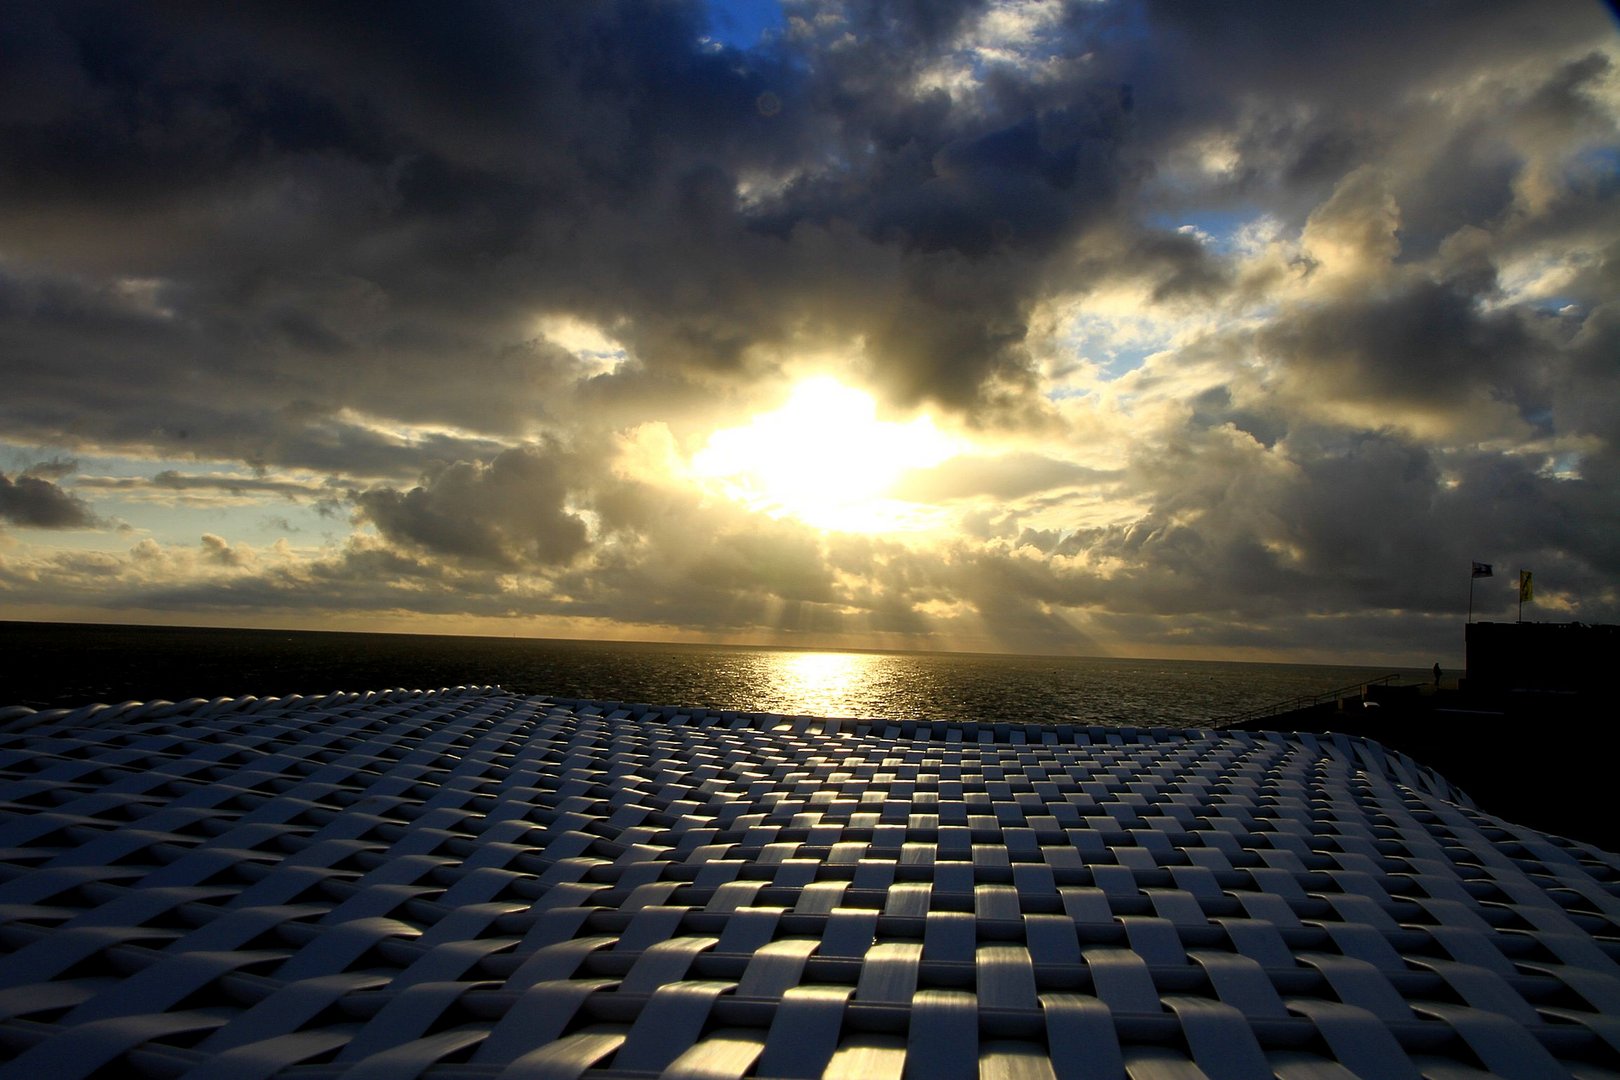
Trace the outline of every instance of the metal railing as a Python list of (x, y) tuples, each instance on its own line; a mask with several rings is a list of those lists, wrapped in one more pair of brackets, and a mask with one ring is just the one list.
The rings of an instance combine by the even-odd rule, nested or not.
[(1393, 673), (1374, 679), (1366, 680), (1332, 690), (1299, 696), (1238, 713), (1212, 718), (1210, 722), (1212, 727), (1219, 728), (1230, 727), (1243, 722), (1282, 715), (1307, 709), (1331, 702), (1335, 702), (1350, 696), (1364, 696), (1368, 687), (1386, 685), (1404, 677), (1398, 673)]

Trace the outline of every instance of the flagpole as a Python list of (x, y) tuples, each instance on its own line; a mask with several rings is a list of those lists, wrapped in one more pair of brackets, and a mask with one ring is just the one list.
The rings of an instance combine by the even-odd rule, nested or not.
[(1476, 562), (1471, 563), (1468, 611), (1468, 623), (1472, 623), (1472, 611), (1474, 595), (1474, 579), (1483, 576), (1492, 576), (1492, 565)]

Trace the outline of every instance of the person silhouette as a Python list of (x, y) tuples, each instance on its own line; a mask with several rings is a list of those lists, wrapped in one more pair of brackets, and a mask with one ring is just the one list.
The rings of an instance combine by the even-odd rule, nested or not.
[(1442, 669), (1438, 661), (1433, 665), (1433, 672), (1434, 684), (1437, 689), (1440, 685), (1442, 676)]

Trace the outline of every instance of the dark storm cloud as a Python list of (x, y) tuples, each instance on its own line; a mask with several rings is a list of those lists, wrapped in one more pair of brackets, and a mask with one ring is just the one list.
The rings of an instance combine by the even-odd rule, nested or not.
[(804, 612), (819, 605), (838, 607), (849, 599), (836, 580), (841, 561), (835, 543), (797, 522), (754, 515), (720, 518), (698, 494), (623, 479), (598, 481), (593, 508), (599, 516), (604, 540), (590, 560), (572, 567), (556, 580), (557, 592), (570, 598), (569, 611), (650, 624), (744, 629), (748, 624), (771, 625), (788, 606)]
[[(41, 103), (5, 125), (0, 197), (10, 259), (31, 260), (5, 281), (7, 360), (45, 373), (11, 409), (20, 424), (65, 425), (72, 414), (95, 416), (108, 441), (135, 445), (241, 427), (241, 400), (274, 414), (303, 400), (349, 405), (378, 415), (503, 432), (543, 414), (550, 358), (523, 347), (527, 320), (545, 307), (604, 312), (636, 299), (581, 259), (624, 257), (615, 241), (638, 234), (641, 224), (608, 208), (643, 205), (651, 217), (666, 157), (725, 159), (728, 141), (754, 138), (724, 118), (750, 115), (760, 79), (733, 74), (731, 61), (694, 52), (695, 8), (572, 4), (554, 11), (498, 4), (457, 9), (401, 5), (382, 21), (356, 7), (332, 6), (318, 16), (277, 5), (236, 10), (16, 4), (3, 17), (28, 26), (6, 40), (49, 55), (13, 69), (22, 97)], [(32, 81), (45, 80), (72, 108), (54, 109)], [(263, 453), (286, 454), (282, 440), (265, 432)], [(651, 261), (669, 261), (676, 251), (655, 241)], [(151, 387), (113, 409), (121, 389)]]
[[(209, 490), (194, 468), (265, 470), (225, 491), (282, 496), (276, 469), (309, 469), (352, 497), (364, 540), (298, 569), (258, 563), (232, 538), (187, 554), (230, 580), (176, 587), (134, 556), (60, 564), (89, 597), (116, 571), (150, 604), (300, 605), (305, 588), (355, 610), (572, 613), (671, 626), (918, 630), (920, 606), (968, 604), (1005, 645), (1080, 641), (1077, 616), (1213, 644), (1308, 638), (1376, 612), (1435, 612), (1452, 602), (1446, 569), (1474, 558), (1537, 560), (1591, 598), (1620, 570), (1612, 492), (1620, 481), (1620, 273), (1612, 25), (1598, 3), (1074, 3), (1049, 13), (998, 11), (988, 2), (787, 2), (788, 25), (747, 53), (703, 42), (708, 19), (699, 3), (138, 4), (22, 1), (0, 5), (0, 424), (10, 443), (193, 463), (147, 482), (156, 490)], [(694, 439), (786, 357), (848, 355), (894, 404), (934, 402), (992, 431), (1023, 424), (1071, 441), (1048, 454), (985, 452), (908, 478), (903, 495), (963, 503), (964, 534), (938, 550), (834, 538), (623, 478), (606, 465), (614, 435), (652, 420)], [(1116, 394), (1181, 393), (1158, 413), (1086, 427), (1043, 381), (1051, 307), (1130, 294), (1147, 317), (1207, 311), (1229, 323), (1170, 343)], [(7, 520), (81, 527), (95, 516), (48, 471), (4, 480)], [(544, 334), (557, 314), (597, 329), (613, 346), (583, 360)], [(1054, 520), (1073, 493), (1131, 498), (1103, 527)], [(1221, 227), (1265, 213), (1282, 254), (1253, 261)], [(502, 580), (527, 573), (544, 579), (519, 596)], [(1119, 471), (1089, 471), (1074, 459), (1127, 462)], [(995, 25), (1048, 14), (999, 40)]]
[[(1319, 5), (1274, 0), (1242, 5), (1203, 4), (1197, 0), (1167, 0), (1142, 7), (1152, 31), (1138, 40), (1147, 45), (1127, 58), (1141, 75), (1136, 98), (1154, 136), (1177, 128), (1236, 123), (1246, 139), (1243, 174), (1250, 182), (1327, 186), (1386, 146), (1395, 129), (1389, 122), (1412, 107), (1413, 93), (1451, 87), (1538, 56), (1553, 56), (1612, 30), (1602, 4), (1576, 0), (1549, 4), (1510, 0), (1471, 3)], [(1511, 102), (1490, 102), (1496, 111)]]
[(0, 473), (0, 519), (19, 526), (52, 529), (94, 528), (100, 525), (100, 520), (84, 501), (49, 480), (24, 473), (12, 479)]
[[(1138, 88), (1136, 158), (1153, 162), (1152, 177), (1139, 192), (1147, 205), (1264, 214), (1292, 229), (1303, 226), (1357, 170), (1376, 170), (1396, 208), (1397, 259), (1406, 264), (1443, 255), (1444, 244), (1470, 227), (1487, 232), (1486, 257), (1502, 264), (1537, 242), (1581, 244), (1617, 228), (1613, 154), (1615, 137), (1609, 56), (1591, 46), (1612, 43), (1614, 25), (1603, 5), (1582, 0), (1546, 5), (1507, 0), (1483, 4), (1219, 5), (1174, 2), (1143, 7), (1153, 30), (1119, 62)], [(1207, 174), (1188, 167), (1188, 161), (1211, 147), (1222, 165)]]
[[(163, 442), (177, 413), (189, 433), (239, 425), (233, 403), (245, 388), (261, 406), (332, 400), (401, 419), (511, 432), (555, 395), (542, 357), (514, 351), (534, 313), (561, 309), (622, 330), (640, 365), (735, 371), (750, 347), (804, 332), (833, 341), (864, 333), (873, 344), (876, 379), (900, 396), (970, 404), (986, 382), (1028, 392), (1025, 322), (1047, 259), (1119, 198), (1117, 150), (1129, 127), (1128, 97), (1115, 82), (1074, 76), (1040, 88), (1009, 76), (986, 101), (957, 106), (941, 90), (917, 97), (908, 81), (949, 55), (953, 37), (984, 5), (803, 7), (808, 35), (744, 55), (699, 44), (705, 18), (698, 4), (394, 5), (385, 20), (363, 5), (150, 6), (84, 4), (7, 6), (14, 107), (1, 120), (0, 216), (23, 278), (10, 280), (9, 356), (61, 372), (37, 387), (27, 413), (61, 423), (73, 412), (116, 413), (84, 388), (130, 386), (131, 358), (153, 357), (151, 401), (120, 410), (109, 440)], [(735, 194), (753, 176), (778, 186), (750, 205)], [(768, 90), (783, 108), (764, 116), (756, 102)], [(475, 391), (493, 381), (511, 391), (497, 397)]]
[[(911, 83), (952, 56), (945, 26), (960, 28), (964, 14), (983, 5), (964, 5), (919, 29), (893, 17), (885, 5), (850, 5), (856, 11), (847, 21), (831, 23), (830, 35), (877, 25), (882, 31), (856, 34), (821, 54), (810, 92), (838, 126), (841, 154), (859, 153), (857, 166), (802, 178), (760, 220), (777, 231), (848, 221), (866, 241), (896, 253), (899, 279), (848, 312), (870, 334), (878, 383), (900, 399), (930, 398), (954, 406), (968, 406), (982, 395), (1028, 392), (1031, 380), (1025, 344), (1030, 307), (1042, 297), (1055, 260), (1090, 226), (1118, 207), (1124, 183), (1120, 151), (1132, 131), (1130, 91), (1111, 78), (1072, 73), (1038, 83), (1005, 73), (991, 77), (986, 93), (971, 103), (955, 103), (943, 88), (919, 95)], [(1082, 52), (1088, 43), (1078, 37), (1063, 46)]]
[[(1239, 83), (1262, 95), (1296, 94), (1308, 99), (1385, 101), (1404, 95), (1409, 87), (1448, 78), (1451, 73), (1522, 59), (1528, 42), (1532, 49), (1556, 48), (1589, 39), (1604, 17), (1600, 4), (1537, 4), (1514, 0), (1478, 0), (1412, 5), (1390, 2), (1353, 5), (1299, 5), (1286, 0), (1267, 0), (1238, 6), (1205, 4), (1197, 0), (1158, 0), (1145, 8), (1158, 48), (1186, 67), (1185, 81), (1219, 90)], [(1206, 109), (1217, 110), (1238, 105), (1229, 95), (1207, 94)], [(1446, 42), (1444, 51), (1433, 48), (1436, 41)]]
[[(7, 5), (9, 108), (0, 118), (0, 207), (11, 255), (81, 285), (67, 315), (10, 305), (7, 356), (59, 370), (12, 410), (41, 429), (87, 412), (126, 445), (241, 427), (241, 392), (274, 413), (301, 400), (343, 403), (379, 415), (518, 436), (564, 394), (544, 349), (521, 348), (534, 313), (561, 309), (618, 327), (640, 366), (740, 372), (752, 347), (795, 338), (868, 341), (876, 382), (897, 397), (962, 405), (1035, 392), (1026, 341), (1031, 309), (1056, 282), (1078, 283), (1058, 257), (1085, 245), (1100, 222), (1127, 235), (1108, 265), (1086, 264), (1085, 277), (1147, 275), (1160, 298), (1220, 292), (1223, 273), (1187, 239), (1141, 226), (1130, 201), (1161, 153), (1206, 124), (1250, 118), (1244, 161), (1283, 203), (1293, 189), (1318, 195), (1389, 142), (1367, 118), (1411, 85), (1496, 60), (1525, 38), (1549, 49), (1589, 33), (1583, 20), (1550, 18), (1539, 4), (1482, 4), (1462, 20), (1440, 7), (1271, 5), (1264, 14), (1209, 5), (1076, 5), (1041, 46), (1046, 68), (990, 67), (971, 102), (916, 82), (950, 62), (987, 4), (802, 3), (774, 45), (745, 53), (702, 45), (706, 16), (695, 3), (392, 5), (385, 19), (363, 4), (138, 6), (89, 3)], [(1602, 57), (1563, 70), (1519, 110), (1525, 119), (1578, 121)], [(293, 465), (297, 441), (264, 432), (251, 449), (218, 440), (217, 451)], [(154, 388), (122, 411), (87, 387)], [(1304, 100), (1317, 130), (1264, 123)], [(765, 116), (756, 103), (767, 90), (783, 107)], [(749, 182), (765, 185), (753, 202), (736, 195)], [(1503, 190), (1501, 161), (1483, 161)]]
[[(0, 261), (0, 370), (11, 380), (0, 413), (12, 438), (232, 459), (255, 465), (322, 469), (364, 477), (417, 473), (428, 461), (498, 452), (500, 444), (475, 436), (432, 432), (411, 439), (393, 435), (345, 410), (404, 423), (482, 420), (497, 430), (511, 427), (513, 403), (546, 377), (545, 355), (524, 364), (484, 349), (471, 353), (472, 369), (510, 385), (512, 395), (492, 395), (445, 362), (456, 350), (430, 354), (410, 341), (389, 352), (376, 345), (331, 356), (290, 341), (282, 331), (243, 326), (254, 314), (248, 297), (228, 315), (189, 311), (180, 296), (137, 294), (115, 282), (97, 285), (82, 276), (54, 273), (10, 274)], [(338, 307), (352, 299), (354, 318), (365, 316), (365, 299), (346, 296), (322, 292), (318, 307)]]
[(382, 486), (359, 492), (353, 497), (362, 518), (374, 524), (385, 537), (407, 546), (456, 559), (509, 567), (566, 562), (588, 545), (585, 522), (566, 508), (569, 462), (551, 446), (526, 446), (504, 452), (486, 464), (462, 461), (440, 468), (408, 492)]
[[(460, 6), (396, 5), (383, 21), (361, 6), (132, 9), (126, 6), (23, 6), (15, 12), (18, 91), (38, 103), (4, 128), (11, 163), (0, 178), (18, 249), (51, 264), (159, 278), (172, 311), (210, 321), (208, 339), (189, 348), (191, 374), (224, 382), (293, 380), (308, 397), (377, 406), (407, 419), (433, 401), (441, 419), (503, 427), (498, 400), (469, 401), (430, 369), (449, 354), (465, 372), (510, 383), (531, 358), (502, 369), (486, 335), (508, 333), (525, 312), (550, 306), (626, 324), (642, 364), (734, 368), (750, 345), (782, 338), (818, 309), (874, 344), (878, 380), (900, 396), (969, 404), (987, 383), (1028, 391), (1027, 314), (1042, 291), (1048, 260), (1121, 203), (1130, 169), (1120, 157), (1135, 128), (1133, 97), (1112, 74), (1031, 79), (1003, 70), (974, 104), (954, 104), (942, 89), (918, 96), (910, 82), (945, 59), (983, 5), (805, 5), (801, 50), (816, 50), (813, 65), (793, 63), (789, 44), (744, 55), (701, 48), (702, 13), (695, 5), (591, 4), (547, 10), (496, 3)], [(1291, 44), (1326, 52), (1346, 28), (1296, 14), (1278, 17)], [(742, 208), (733, 191), (750, 170), (787, 176), (780, 194)], [(1075, 15), (1055, 53), (1090, 49), (1098, 18)], [(1176, 239), (1147, 237), (1128, 261), (1184, 261)], [(1163, 288), (1209, 287), (1208, 270), (1170, 271)], [(753, 105), (767, 88), (785, 107), (766, 118)], [(104, 376), (123, 356), (96, 355), (85, 366)], [(148, 325), (156, 349), (173, 348), (161, 325)], [(835, 280), (849, 275), (867, 287), (845, 291)], [(1191, 28), (1220, 38), (1220, 24)]]
[(336, 612), (376, 613), (405, 610), (427, 615), (513, 615), (515, 599), (501, 588), (498, 573), (486, 569), (469, 571), (395, 549), (355, 543), (305, 564), (276, 564), (218, 536), (205, 534), (197, 544), (177, 552), (146, 542), (125, 553), (59, 552), (34, 565), (9, 564), (0, 558), (0, 581), (17, 601), (106, 605), (117, 611), (227, 614), (240, 618), (291, 613), (319, 620)]
[[(1157, 638), (1173, 627), (1210, 645), (1243, 644), (1241, 637), (1218, 629), (1245, 627), (1258, 636), (1286, 634), (1298, 644), (1332, 645), (1357, 622), (1352, 613), (1396, 613), (1403, 628), (1375, 633), (1420, 649), (1451, 647), (1435, 636), (1466, 600), (1466, 570), (1472, 559), (1544, 569), (1538, 580), (1557, 578), (1560, 592), (1600, 615), (1608, 610), (1620, 553), (1614, 541), (1620, 513), (1597, 480), (1549, 475), (1536, 460), (1475, 451), (1440, 456), (1421, 444), (1390, 434), (1357, 434), (1301, 425), (1281, 444), (1268, 450), (1230, 429), (1188, 429), (1177, 444), (1140, 457), (1130, 470), (1139, 489), (1157, 492), (1153, 509), (1127, 524), (1061, 534), (1024, 532), (1011, 549), (988, 549), (959, 564), (957, 590), (982, 589), (986, 580), (1008, 595), (1067, 608), (1093, 608), (1118, 628), (1135, 619), (1158, 625)], [(1479, 614), (1502, 614), (1506, 593), (1481, 590)], [(1087, 571), (1098, 564), (1112, 567), (1105, 575)]]
[(1425, 281), (1390, 295), (1349, 297), (1301, 312), (1295, 318), (1269, 326), (1259, 337), (1259, 348), (1299, 371), (1312, 393), (1371, 400), (1455, 405), (1482, 388), (1516, 402), (1529, 414), (1545, 404), (1536, 387), (1542, 356), (1517, 311), (1481, 312), (1478, 297), (1448, 284)]

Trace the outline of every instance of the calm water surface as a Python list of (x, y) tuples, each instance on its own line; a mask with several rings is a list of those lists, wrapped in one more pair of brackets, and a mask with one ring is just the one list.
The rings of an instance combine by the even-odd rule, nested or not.
[[(45, 624), (0, 622), (0, 704), (26, 704), (37, 708), (141, 700), (495, 684), (520, 693), (795, 714), (1022, 722), (1074, 722), (1108, 725), (1205, 724), (1226, 715), (1391, 674), (1391, 668), (915, 653), (813, 652), (778, 649), (611, 643), (528, 639)], [(1419, 680), (1424, 672), (1412, 670), (1401, 674)]]

